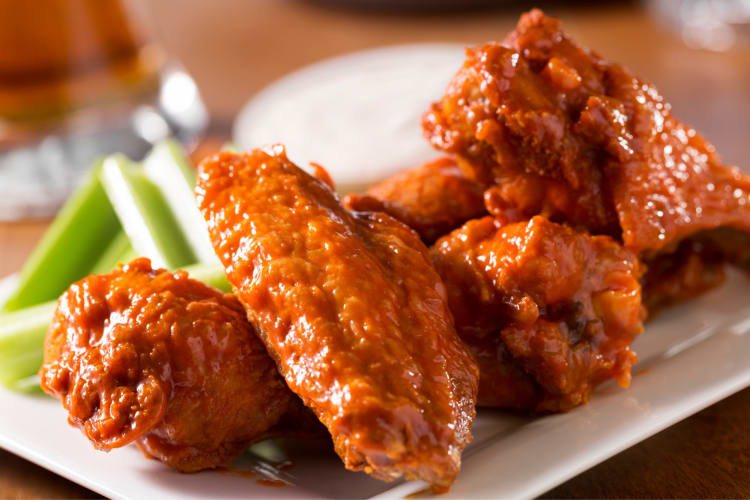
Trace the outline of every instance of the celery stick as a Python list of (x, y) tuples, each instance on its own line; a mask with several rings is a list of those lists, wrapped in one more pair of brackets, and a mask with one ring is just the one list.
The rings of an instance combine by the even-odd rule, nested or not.
[(120, 229), (120, 225), (98, 177), (101, 166), (100, 161), (94, 167), (85, 181), (66, 203), (33, 252), (22, 269), (18, 287), (1, 308), (0, 312), (10, 312), (54, 299), (72, 283), (87, 275), (96, 261)]
[(25, 309), (5, 314), (0, 317), (0, 383), (7, 387), (12, 388), (14, 383), (21, 379), (35, 375), (41, 365), (43, 357), (43, 341), (56, 306), (56, 302), (52, 301)]
[(160, 189), (191, 249), (200, 262), (211, 263), (219, 263), (211, 244), (205, 222), (198, 209), (194, 194), (194, 188), (196, 180), (196, 173), (182, 149), (175, 141), (164, 141), (156, 146), (143, 162), (143, 169), (145, 176)]
[(197, 265), (185, 267), (184, 270), (188, 272), (189, 276), (194, 279), (225, 292), (231, 292), (232, 288), (227, 279), (223, 268), (219, 264), (218, 266), (210, 264), (197, 264)]
[(107, 248), (91, 269), (90, 274), (101, 274), (109, 272), (114, 269), (117, 264), (122, 263), (126, 263), (133, 259), (137, 255), (131, 245), (128, 237), (123, 230), (115, 236)]
[[(23, 390), (28, 384), (20, 381), (36, 374), (41, 366), (43, 358), (43, 344), (46, 333), (58, 302), (52, 301), (46, 303), (0, 316), (0, 384), (14, 390)], [(199, 264), (183, 268), (191, 278), (201, 281), (222, 291), (229, 292), (231, 288), (221, 266)]]
[(192, 264), (197, 260), (180, 229), (171, 210), (158, 188), (145, 176), (143, 172), (122, 155), (111, 155), (104, 160), (102, 172), (102, 184), (133, 246), (138, 253), (151, 259), (153, 266), (173, 269)]
[(17, 392), (24, 393), (31, 395), (45, 395), (40, 386), (40, 381), (38, 375), (34, 375), (19, 380), (11, 385), (11, 389)]

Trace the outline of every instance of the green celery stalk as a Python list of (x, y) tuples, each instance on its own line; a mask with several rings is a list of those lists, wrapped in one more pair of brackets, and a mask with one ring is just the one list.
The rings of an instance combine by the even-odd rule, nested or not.
[[(38, 371), (43, 361), (43, 344), (46, 333), (53, 316), (57, 302), (51, 301), (33, 307), (5, 314), (0, 317), (0, 384), (12, 390), (26, 390), (28, 385), (24, 380), (35, 375)], [(201, 281), (222, 291), (227, 292), (232, 291), (222, 267), (208, 264), (200, 264), (183, 268), (191, 278)]]
[(152, 151), (143, 162), (143, 171), (147, 178), (158, 187), (171, 210), (189, 246), (199, 262), (212, 263), (219, 263), (211, 244), (205, 222), (198, 209), (194, 194), (194, 188), (196, 181), (196, 172), (180, 145), (173, 141), (169, 140), (156, 145)]
[(0, 383), (11, 389), (17, 381), (36, 374), (43, 360), (43, 341), (56, 306), (56, 301), (51, 301), (39, 305), (5, 314), (0, 317)]
[(195, 263), (197, 260), (178, 225), (172, 212), (159, 189), (146, 177), (145, 173), (121, 154), (108, 156), (104, 161), (101, 174), (102, 184), (131, 243), (138, 254), (150, 258), (154, 267), (163, 267), (174, 269)]
[(201, 263), (192, 266), (188, 266), (183, 269), (188, 272), (188, 273), (191, 278), (202, 282), (223, 292), (231, 292), (232, 288), (227, 279), (224, 270), (221, 265), (205, 264)]
[(40, 388), (40, 380), (37, 374), (21, 379), (16, 382), (11, 386), (12, 390), (17, 392), (24, 393), (32, 395), (45, 395), (44, 391)]
[(120, 231), (110, 243), (110, 244), (91, 269), (90, 274), (100, 274), (107, 273), (114, 269), (120, 263), (126, 263), (136, 257), (137, 255), (124, 231)]
[(88, 274), (96, 261), (121, 229), (116, 215), (99, 180), (101, 162), (98, 162), (81, 186), (68, 200), (22, 268), (17, 289), (0, 308), (0, 313), (14, 311), (55, 299), (73, 282), (82, 278)]

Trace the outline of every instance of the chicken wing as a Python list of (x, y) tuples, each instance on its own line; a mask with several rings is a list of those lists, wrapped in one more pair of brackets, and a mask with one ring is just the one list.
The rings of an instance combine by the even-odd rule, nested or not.
[(343, 200), (343, 205), (352, 210), (385, 212), (415, 230), (426, 244), (431, 244), (438, 238), (471, 219), (482, 216), (485, 212), (482, 187), (464, 176), (454, 160), (448, 156), (397, 174), (373, 186), (363, 195), (348, 195)]
[(480, 363), (481, 374), (479, 404), (540, 411), (562, 411), (586, 402), (593, 388), (603, 381), (614, 378), (623, 386), (629, 385), (631, 365), (637, 360), (629, 345), (642, 330), (642, 312), (639, 262), (634, 254), (607, 236), (590, 236), (537, 216), (528, 221), (503, 225), (491, 217), (474, 220), (437, 241), (431, 250), (434, 263), (446, 286), (458, 333), (474, 351)]
[(244, 310), (236, 299), (189, 278), (186, 273), (152, 269), (147, 259), (138, 259), (106, 275), (90, 276), (72, 285), (61, 297), (45, 342), (44, 363), (40, 371), (41, 386), (46, 392), (61, 399), (69, 414), (69, 422), (80, 429), (97, 449), (110, 450), (134, 442), (145, 452), (178, 470), (187, 472), (226, 465), (252, 442), (271, 428), (284, 414), (293, 396), (278, 373), (274, 363), (244, 316)]
[(453, 79), (441, 101), (434, 104), (422, 119), (425, 133), (435, 147), (457, 155), (466, 172), (490, 190), (488, 207), (494, 215), (517, 220), (539, 214), (587, 228), (591, 233), (613, 235), (644, 259), (676, 248), (680, 241), (698, 232), (724, 227), (750, 233), (750, 180), (736, 168), (724, 165), (712, 144), (673, 116), (670, 107), (654, 86), (635, 77), (624, 68), (577, 44), (560, 29), (559, 21), (534, 10), (522, 16), (516, 30), (508, 35), (503, 44), (492, 43), (468, 51), (466, 62)]
[(311, 176), (291, 163), (280, 146), (239, 155), (226, 153), (202, 161), (196, 192), (215, 249), (246, 311), (291, 388), (330, 430), (336, 450), (349, 470), (363, 470), (379, 479), (391, 480), (401, 476), (426, 480), (437, 489), (449, 487), (459, 470), (461, 451), (471, 439), (470, 429), (474, 414), (479, 371), (472, 357), (455, 332), (441, 281), (430, 261), (429, 252), (414, 231), (384, 213), (347, 211), (327, 184)]

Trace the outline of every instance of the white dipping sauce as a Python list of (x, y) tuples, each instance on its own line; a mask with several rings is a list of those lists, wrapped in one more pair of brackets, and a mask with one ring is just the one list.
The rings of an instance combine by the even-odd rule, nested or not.
[(422, 44), (387, 47), (349, 54), (320, 62), (292, 73), (269, 86), (250, 100), (239, 113), (235, 123), (234, 140), (241, 149), (249, 149), (273, 143), (285, 144), (290, 159), (302, 167), (314, 162), (321, 164), (331, 175), (340, 193), (358, 191), (401, 170), (414, 166), (439, 155), (422, 136), (421, 117), (430, 104), (441, 97), (449, 81), (464, 61), (464, 46), (452, 44)]

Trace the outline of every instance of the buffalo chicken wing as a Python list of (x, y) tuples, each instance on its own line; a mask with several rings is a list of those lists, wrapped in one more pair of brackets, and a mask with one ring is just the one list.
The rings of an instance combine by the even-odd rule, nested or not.
[(236, 299), (189, 278), (185, 272), (172, 273), (151, 269), (148, 259), (139, 259), (106, 275), (90, 276), (72, 285), (61, 297), (45, 343), (44, 363), (40, 371), (41, 386), (46, 392), (61, 399), (69, 414), (69, 422), (80, 429), (97, 449), (110, 450), (134, 442), (146, 453), (179, 470), (187, 472), (227, 465), (250, 444), (265, 434), (285, 413), (293, 396), (279, 375), (273, 361), (245, 318), (243, 308)]
[(225, 153), (206, 160), (201, 164), (196, 192), (215, 249), (246, 311), (292, 390), (309, 406), (329, 429), (337, 452), (349, 469), (365, 471), (380, 479), (391, 480), (401, 476), (423, 479), (438, 489), (449, 487), (459, 471), (461, 451), (471, 439), (470, 429), (474, 414), (479, 371), (469, 351), (456, 334), (446, 300), (445, 289), (431, 263), (428, 251), (415, 232), (386, 214), (345, 210), (328, 184), (305, 173), (289, 161), (280, 145), (266, 151), (257, 150), (241, 155)]
[[(433, 105), (423, 118), (424, 132), (434, 146), (456, 155), (467, 174), (487, 187), (488, 210), (503, 220), (520, 220), (539, 214), (585, 228), (592, 233), (613, 235), (644, 259), (676, 251), (681, 241), (697, 233), (723, 227), (746, 233), (750, 231), (750, 180), (736, 168), (723, 164), (713, 145), (693, 129), (674, 118), (669, 105), (654, 86), (636, 77), (620, 66), (579, 45), (560, 29), (559, 21), (534, 10), (524, 16), (502, 44), (493, 42), (467, 52), (466, 62), (453, 79), (441, 101)], [(716, 276), (712, 273), (703, 281), (706, 285)], [(707, 262), (706, 267), (713, 268), (716, 262)]]
[(363, 195), (349, 195), (342, 201), (347, 208), (358, 211), (380, 211), (388, 214), (406, 224), (419, 233), (425, 243), (430, 244), (438, 238), (471, 219), (485, 215), (482, 187), (464, 176), (454, 160), (446, 156), (395, 175), (373, 186)]
[(529, 221), (503, 225), (491, 217), (474, 220), (437, 241), (431, 250), (435, 266), (445, 283), (458, 334), (473, 350), (479, 361), (481, 373), (479, 404), (537, 411), (563, 411), (587, 401), (593, 387), (613, 377), (623, 386), (629, 385), (631, 365), (637, 360), (629, 345), (642, 330), (642, 312), (639, 263), (634, 254), (607, 236), (590, 236), (538, 216)]

